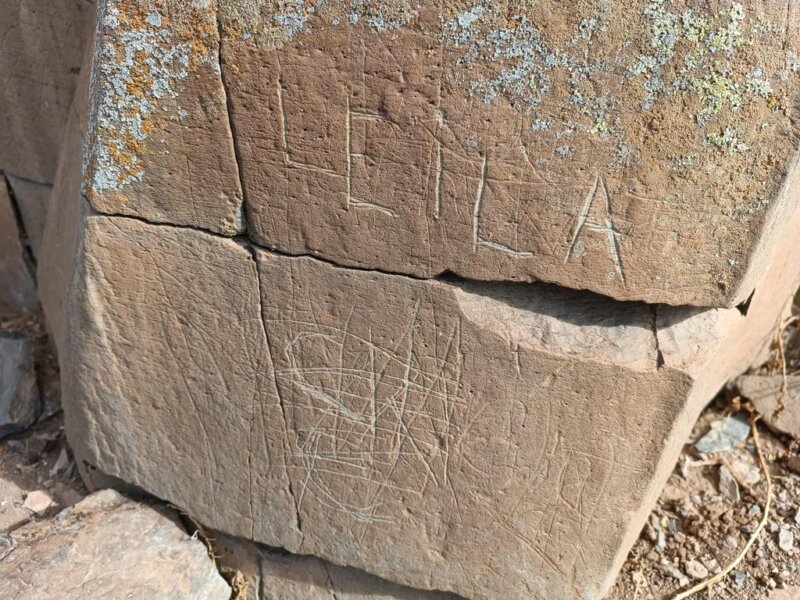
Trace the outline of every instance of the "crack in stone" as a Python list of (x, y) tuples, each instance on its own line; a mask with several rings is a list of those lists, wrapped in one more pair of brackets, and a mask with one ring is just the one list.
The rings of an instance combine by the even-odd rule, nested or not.
[(33, 253), (30, 243), (30, 238), (27, 232), (17, 198), (13, 188), (8, 178), (5, 174), (0, 173), (0, 175), (6, 188), (18, 234), (19, 242), (22, 249), (22, 259), (34, 283), (36, 283), (36, 259)]
[[(309, 258), (341, 269), (392, 276), (412, 281), (425, 281), (445, 283), (463, 289), (472, 286), (480, 286), (484, 291), (496, 286), (520, 286), (534, 289), (561, 289), (580, 294), (586, 294), (599, 300), (612, 302), (635, 309), (637, 307), (645, 307), (653, 314), (651, 327), (655, 342), (656, 356), (656, 369), (665, 365), (665, 357), (660, 349), (657, 327), (657, 305), (631, 300), (619, 300), (593, 292), (569, 288), (545, 281), (527, 282), (503, 282), (476, 280), (458, 275), (449, 271), (432, 278), (418, 277), (410, 274), (372, 268), (340, 264), (327, 258), (308, 253), (292, 254), (257, 244), (246, 235), (229, 236), (196, 226), (154, 222), (140, 216), (102, 212), (92, 208), (90, 202), (90, 211), (89, 218), (100, 216), (112, 218), (129, 219), (153, 226), (192, 230), (221, 239), (237, 241), (249, 250), (254, 257), (256, 248), (280, 257), (295, 259)], [(622, 321), (617, 324), (621, 326), (630, 324)], [(502, 298), (496, 297), (502, 303)]]
[[(261, 276), (258, 265), (255, 248), (252, 244), (245, 244), (245, 248), (248, 250), (255, 265), (259, 302), (259, 318), (265, 341), (266, 349), (273, 369), (275, 368), (272, 353), (269, 331), (266, 324), (264, 313), (264, 305), (263, 298), (261, 294)], [(287, 479), (287, 484), (288, 492), (292, 499), (295, 509), (295, 526), (301, 536), (300, 548), (304, 538), (302, 519), (300, 513), (300, 508), (292, 484), (288, 469), (286, 463), (287, 448), (284, 447), (283, 461)], [(285, 433), (285, 444), (289, 445), (289, 427), (284, 400), (281, 394), (276, 377), (275, 382), (275, 389), (284, 425)]]
[(661, 351), (658, 333), (658, 315), (657, 311), (658, 305), (652, 304), (654, 305), (650, 305), (650, 310), (652, 314), (652, 328), (654, 339), (656, 358), (656, 370), (661, 369), (665, 364), (665, 358), (663, 352)]
[(233, 107), (230, 94), (223, 63), (222, 48), (224, 34), (220, 12), (221, 8), (218, 0), (216, 7), (216, 17), (218, 33), (217, 56), (222, 91), (225, 98), (225, 105), (226, 113), (236, 165), (236, 173), (242, 195), (242, 203), (240, 207), (240, 222), (235, 224), (241, 228), (242, 234), (246, 234), (249, 220), (247, 216), (248, 198), (246, 191), (245, 183), (242, 173), (242, 168), (241, 153), (236, 132), (236, 126), (233, 117)]
[(326, 574), (326, 583), (328, 587), (333, 600), (338, 600), (338, 598), (333, 580), (331, 576), (329, 567), (327, 563), (323, 561), (322, 564)]

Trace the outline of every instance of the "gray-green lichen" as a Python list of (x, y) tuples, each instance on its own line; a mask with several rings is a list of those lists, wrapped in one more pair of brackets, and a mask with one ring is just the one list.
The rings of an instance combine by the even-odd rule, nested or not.
[(749, 147), (739, 139), (739, 134), (735, 128), (729, 126), (719, 132), (709, 132), (706, 136), (706, 142), (711, 146), (715, 148), (725, 150), (730, 153), (743, 153), (748, 151)]

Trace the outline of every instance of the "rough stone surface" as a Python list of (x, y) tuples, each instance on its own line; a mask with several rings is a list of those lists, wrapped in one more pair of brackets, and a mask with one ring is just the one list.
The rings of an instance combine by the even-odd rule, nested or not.
[(35, 490), (27, 493), (22, 507), (40, 516), (46, 513), (54, 504), (54, 500), (50, 494), (43, 490)]
[[(317, 255), (341, 264), (428, 277), (450, 271), (475, 280), (546, 280), (623, 299), (705, 306), (730, 306), (747, 300), (772, 259), (776, 240), (799, 200), (785, 192), (797, 170), (800, 57), (800, 5), (778, 1), (693, 3), (687, 1), (639, 0), (629, 3), (548, 0), (518, 6), (462, 0), (441, 3), (372, 0), (220, 2), (221, 73), (213, 3), (145, 2), (108, 0), (105, 5), (102, 43), (97, 53), (90, 197), (98, 210), (229, 233), (240, 198), (231, 132), (238, 150), (250, 238), (284, 253)], [(122, 104), (134, 116), (109, 121), (106, 112)], [(177, 186), (179, 192), (167, 203), (164, 189)]]
[(18, 206), (22, 223), (24, 227), (27, 240), (34, 257), (38, 258), (40, 251), (52, 186), (40, 184), (9, 175), (7, 177), (10, 188), (13, 192)]
[[(63, 145), (59, 159), (37, 264), (37, 278), (39, 298), (47, 321), (47, 326), (59, 354), (63, 356), (67, 350), (64, 341), (66, 334), (65, 309), (78, 255), (77, 247), (83, 216), (88, 206), (81, 196), (83, 156), (86, 147), (87, 113), (89, 86), (89, 68), (83, 67), (68, 114)], [(87, 48), (87, 56), (91, 56), (92, 47)]]
[[(444, 3), (442, 20), (428, 7), (395, 2), (224, 2), (219, 16), (214, 2), (104, 0), (89, 120), (75, 116), (70, 145), (90, 148), (82, 201), (79, 151), (62, 162), (39, 274), (54, 274), (46, 305), (62, 358), (67, 429), (78, 460), (183, 507), (207, 526), (301, 554), (311, 554), (423, 590), (442, 590), (473, 598), (595, 599), (609, 587), (669, 473), (700, 409), (726, 380), (743, 370), (770, 341), (784, 300), (797, 285), (800, 178), (794, 176), (797, 6), (774, 2), (693, 4), (636, 1), (589, 17), (585, 2), (540, 2), (499, 16), (495, 4)], [(746, 310), (648, 306), (545, 285), (425, 277), (449, 270), (478, 280), (544, 279), (621, 298), (727, 306), (753, 295)]]
[(0, 438), (25, 429), (31, 425), (39, 414), (40, 401), (35, 371), (32, 340), (22, 334), (10, 333), (0, 333)]
[(32, 275), (32, 267), (26, 259), (27, 250), (19, 224), (12, 197), (9, 192), (6, 180), (0, 173), (0, 316), (11, 316), (29, 313), (37, 310), (36, 287)]
[(153, 508), (130, 501), (112, 490), (105, 490), (89, 497), (50, 520), (25, 526), (11, 533), (16, 546), (0, 563), (0, 597), (21, 600), (49, 598), (68, 600), (83, 600), (87, 598), (160, 598), (167, 600), (229, 600), (231, 590), (216, 570), (201, 542), (191, 538), (165, 514)]
[[(761, 230), (771, 229), (769, 213), (781, 214), (798, 199), (784, 197), (780, 186), (796, 169), (798, 74), (787, 69), (784, 52), (774, 52), (776, 31), (794, 57), (800, 45), (800, 11), (781, 2), (715, 3), (640, 1), (625, 4), (551, 0), (513, 8), (486, 2), (333, 2), (334, 8), (287, 8), (266, 0), (249, 3), (223, 2), (226, 32), (223, 48), (246, 189), (252, 235), (261, 243), (292, 253), (309, 253), (347, 264), (430, 277), (447, 270), (478, 279), (540, 279), (629, 299), (678, 304), (721, 305), (745, 300), (754, 286), (747, 273), (759, 252)], [(785, 111), (776, 110), (776, 98), (785, 93)]]
[(90, 116), (89, 160), (85, 191), (99, 211), (143, 217), (147, 220), (200, 227), (225, 234), (241, 233), (244, 223), (241, 188), (219, 65), (219, 41), (215, 1), (153, 0), (109, 0), (98, 3), (99, 34), (94, 54)]
[(779, 375), (771, 376), (745, 375), (736, 379), (734, 383), (740, 394), (753, 402), (754, 407), (762, 414), (765, 423), (778, 432), (800, 438), (800, 376), (788, 376), (784, 389), (783, 377)]
[(458, 600), (458, 596), (437, 592), (427, 592), (397, 585), (356, 569), (341, 567), (314, 557), (298, 556), (262, 547), (256, 544), (214, 532), (215, 550), (223, 567), (237, 570), (242, 574), (246, 583), (246, 600)]
[[(61, 370), (70, 399), (64, 398), (66, 427), (72, 434), (70, 441), (76, 455), (107, 472), (166, 498), (180, 498), (179, 506), (192, 506), (191, 514), (203, 523), (213, 525), (222, 505), (235, 523), (237, 532), (246, 537), (283, 538), (284, 522), (268, 516), (293, 514), (293, 506), (282, 461), (282, 439), (266, 436), (266, 424), (283, 422), (261, 321), (256, 265), (249, 250), (236, 241), (187, 229), (147, 225), (131, 219), (89, 216), (82, 225), (76, 281), (69, 301), (68, 342), (61, 354)], [(103, 402), (78, 401), (77, 390), (84, 390)], [(140, 462), (160, 469), (134, 467)], [(296, 543), (300, 535), (292, 534), (287, 538)], [(135, 407), (127, 404), (135, 396)]]
[(65, 394), (68, 431), (77, 455), (90, 464), (183, 507), (211, 527), (303, 554), (312, 554), (418, 588), (451, 591), (472, 598), (599, 598), (610, 584), (662, 486), (701, 407), (728, 378), (744, 369), (770, 339), (783, 302), (797, 284), (800, 259), (788, 245), (754, 295), (746, 317), (737, 309), (654, 308), (541, 285), (432, 281), (337, 267), (315, 259), (282, 256), (210, 234), (123, 218), (90, 215), (84, 219), (77, 274), (70, 299)]
[(0, 0), (0, 39), (2, 43), (0, 54), (0, 171), (37, 182), (48, 183), (53, 181), (68, 109), (75, 87), (83, 58), (84, 45), (91, 36), (95, 3), (90, 0), (60, 0), (49, 2), (38, 0)]

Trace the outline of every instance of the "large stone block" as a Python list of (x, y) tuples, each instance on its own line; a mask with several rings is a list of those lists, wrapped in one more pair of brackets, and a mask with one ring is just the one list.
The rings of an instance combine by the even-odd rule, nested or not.
[[(706, 306), (732, 306), (747, 300), (771, 261), (778, 235), (799, 200), (785, 193), (797, 171), (800, 64), (800, 7), (779, 0), (694, 2), (646, 0), (623, 3), (550, 0), (519, 5), (453, 0), (444, 3), (370, 0), (325, 2), (219, 1), (220, 35), (213, 23), (217, 3), (108, 1), (105, 5), (102, 46), (98, 52), (94, 165), (89, 175), (94, 206), (102, 212), (136, 215), (153, 220), (229, 232), (239, 197), (236, 177), (241, 169), (249, 236), (257, 243), (285, 253), (314, 255), (345, 265), (430, 277), (447, 272), (482, 280), (544, 280), (625, 299)], [(133, 109), (132, 121), (108, 119), (107, 111), (121, 104)], [(179, 187), (172, 203), (163, 199), (164, 186)], [(235, 164), (230, 130), (241, 160)], [(149, 40), (141, 49), (129, 41)]]
[(782, 238), (783, 252), (757, 290), (745, 316), (740, 310), (651, 307), (543, 285), (430, 280), (343, 268), (308, 257), (286, 257), (193, 229), (147, 224), (135, 219), (90, 215), (84, 219), (69, 311), (64, 404), (71, 443), (83, 461), (179, 505), (211, 527), (300, 553), (312, 554), (418, 588), (451, 591), (470, 598), (599, 598), (610, 585), (671, 468), (699, 410), (722, 383), (745, 367), (769, 341), (781, 307), (798, 280), (800, 258)]
[[(102, 1), (87, 138), (78, 108), (57, 180), (39, 271), (61, 356), (68, 435), (80, 461), (179, 505), (205, 524), (225, 532), (367, 571), (413, 588), (454, 592), (470, 598), (599, 598), (608, 588), (670, 471), (700, 408), (727, 379), (744, 369), (769, 342), (784, 300), (799, 283), (800, 257), (793, 249), (800, 226), (796, 162), (797, 7), (765, 0), (748, 4), (636, 1), (628, 5), (542, 2), (502, 11), (494, 4), (335, 2)], [(725, 306), (750, 298), (740, 309), (649, 306), (527, 281), (541, 279), (626, 299)], [(81, 183), (81, 146), (88, 150), (87, 171)], [(475, 279), (436, 277), (447, 270)]]
[(83, 58), (84, 46), (91, 37), (95, 3), (90, 0), (57, 0), (46, 2), (39, 0), (0, 0), (0, 98), (0, 170), (35, 182), (48, 183), (53, 181), (62, 140), (63, 130)]

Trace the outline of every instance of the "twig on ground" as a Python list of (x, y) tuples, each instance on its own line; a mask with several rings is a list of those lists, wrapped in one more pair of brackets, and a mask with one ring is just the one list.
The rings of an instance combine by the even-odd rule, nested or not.
[(788, 378), (785, 351), (783, 339), (783, 334), (789, 326), (796, 322), (800, 322), (800, 315), (795, 315), (782, 322), (777, 333), (777, 341), (778, 345), (780, 366), (782, 377), (780, 392), (775, 413), (775, 415), (779, 414), (785, 407), (784, 402), (788, 386)]
[(745, 545), (733, 561), (717, 574), (701, 582), (689, 589), (676, 595), (673, 600), (684, 600), (714, 585), (719, 582), (738, 566), (747, 554), (768, 522), (770, 514), (773, 492), (771, 477), (762, 450), (757, 425), (760, 415), (752, 411), (750, 419), (751, 430), (760, 465), (764, 475), (767, 487), (767, 493), (762, 518)]

